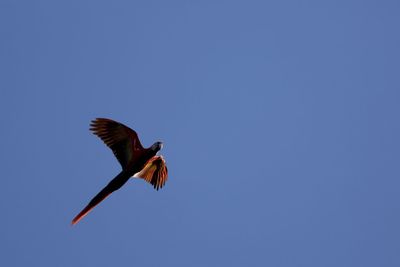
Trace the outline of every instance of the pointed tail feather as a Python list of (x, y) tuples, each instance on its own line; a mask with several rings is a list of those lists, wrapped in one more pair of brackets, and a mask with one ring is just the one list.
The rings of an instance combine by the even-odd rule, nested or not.
[(76, 216), (71, 222), (72, 225), (74, 225), (80, 221), (82, 219), (96, 206), (102, 201), (110, 195), (111, 193), (99, 195), (104, 191), (102, 191)]
[(116, 176), (112, 181), (97, 194), (81, 212), (71, 221), (71, 225), (75, 225), (77, 223), (82, 219), (95, 207), (101, 202), (105, 199), (113, 192), (117, 190), (130, 178), (126, 176), (124, 172), (122, 172)]

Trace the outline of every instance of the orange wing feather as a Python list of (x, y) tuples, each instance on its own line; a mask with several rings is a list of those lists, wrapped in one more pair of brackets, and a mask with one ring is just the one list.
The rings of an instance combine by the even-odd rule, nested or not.
[(142, 178), (154, 186), (155, 189), (158, 190), (164, 186), (167, 180), (168, 176), (168, 171), (165, 160), (162, 156), (155, 156), (148, 160), (144, 168), (138, 173), (133, 176), (137, 177)]

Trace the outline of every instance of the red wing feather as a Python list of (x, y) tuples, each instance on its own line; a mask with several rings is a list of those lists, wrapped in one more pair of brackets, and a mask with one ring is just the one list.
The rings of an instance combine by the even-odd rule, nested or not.
[(148, 160), (147, 162), (142, 170), (138, 173), (133, 176), (137, 177), (142, 178), (154, 186), (155, 189), (158, 190), (163, 187), (167, 180), (168, 176), (168, 171), (165, 160), (162, 156), (155, 156)]
[(104, 118), (98, 118), (92, 121), (90, 130), (102, 140), (113, 152), (116, 157), (120, 163), (123, 169), (125, 169), (133, 158), (135, 153), (143, 150), (143, 146), (141, 145), (140, 141), (136, 132), (130, 128), (122, 124), (112, 120)]

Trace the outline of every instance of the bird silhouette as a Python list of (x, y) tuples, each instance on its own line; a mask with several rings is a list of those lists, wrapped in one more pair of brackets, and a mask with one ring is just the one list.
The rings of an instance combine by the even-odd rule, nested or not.
[(72, 220), (71, 225), (78, 223), (84, 217), (96, 206), (113, 192), (120, 188), (132, 177), (136, 177), (141, 178), (152, 184), (156, 190), (162, 188), (167, 180), (168, 172), (164, 158), (156, 154), (163, 146), (162, 142), (158, 141), (148, 148), (143, 148), (136, 132), (123, 124), (106, 118), (97, 118), (90, 123), (90, 130), (102, 140), (113, 152), (122, 167), (122, 171), (90, 201), (84, 209)]

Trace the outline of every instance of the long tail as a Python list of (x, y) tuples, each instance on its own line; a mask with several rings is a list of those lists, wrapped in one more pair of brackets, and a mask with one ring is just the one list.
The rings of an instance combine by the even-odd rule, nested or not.
[(113, 192), (117, 190), (124, 184), (125, 184), (129, 177), (126, 177), (125, 173), (123, 172), (122, 172), (116, 176), (112, 181), (97, 194), (80, 213), (72, 220), (71, 224), (74, 225), (80, 221), (82, 219), (95, 207), (101, 202), (105, 199)]

